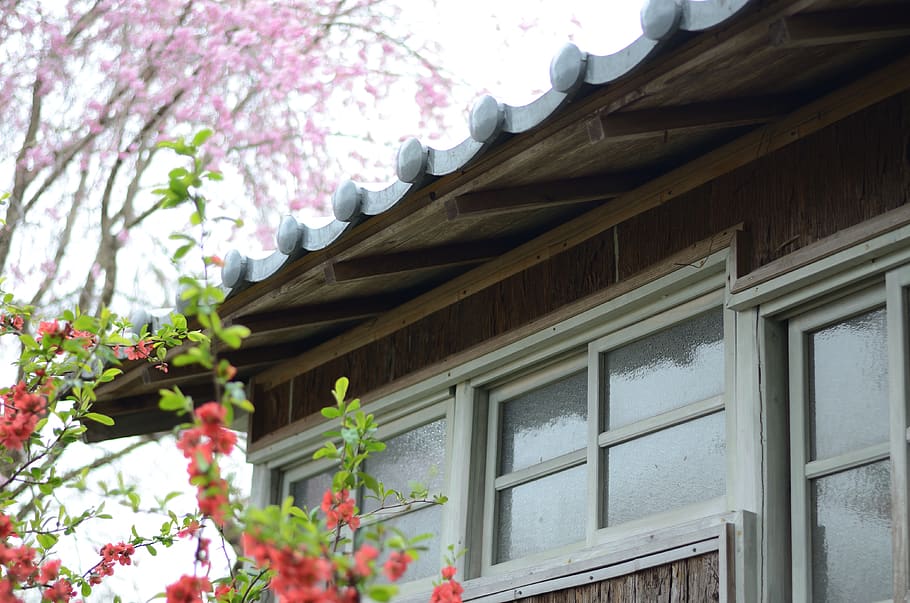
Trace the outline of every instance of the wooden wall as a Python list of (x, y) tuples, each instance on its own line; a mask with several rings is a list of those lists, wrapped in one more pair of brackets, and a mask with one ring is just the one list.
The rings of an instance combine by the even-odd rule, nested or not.
[(744, 222), (751, 241), (750, 265), (753, 269), (845, 228), (905, 204), (910, 198), (910, 92), (879, 104), (604, 232), (599, 236), (429, 316), (385, 338), (329, 362), (272, 391), (254, 391), (256, 407), (251, 434), (253, 442), (287, 424), (313, 414), (330, 401), (329, 394), (337, 376), (349, 376), (355, 395), (363, 394), (525, 324), (571, 302), (617, 283), (673, 254), (732, 225)]
[(518, 599), (522, 603), (706, 603), (719, 601), (718, 554), (714, 552), (639, 571), (636, 573), (574, 588)]

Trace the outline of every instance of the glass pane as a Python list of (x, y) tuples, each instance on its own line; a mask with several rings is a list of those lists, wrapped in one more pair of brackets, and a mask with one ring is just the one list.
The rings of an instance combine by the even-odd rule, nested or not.
[[(406, 582), (430, 576), (438, 576), (442, 564), (441, 555), (442, 506), (436, 505), (384, 520), (385, 525), (401, 530), (406, 537), (411, 538), (423, 534), (432, 533), (433, 537), (420, 543), (420, 547), (427, 547), (419, 552), (419, 558), (409, 565), (408, 569), (402, 580)], [(388, 555), (383, 555), (376, 567), (381, 567)], [(385, 581), (384, 576), (380, 580)]]
[[(406, 496), (413, 490), (408, 483), (416, 481), (428, 486), (431, 495), (441, 492), (444, 482), (446, 420), (442, 418), (384, 441), (387, 447), (384, 451), (372, 455), (366, 464), (364, 469), (385, 485), (386, 489), (394, 489)], [(378, 508), (378, 501), (370, 498), (363, 501), (364, 513)]]
[(586, 466), (582, 465), (502, 491), (499, 495), (499, 508), (496, 532), (497, 538), (495, 557), (497, 563), (579, 541), (584, 539), (586, 500)]
[(607, 484), (606, 525), (610, 526), (720, 496), (725, 493), (725, 412), (719, 412), (611, 447), (606, 451), (608, 471)]
[(892, 563), (891, 558), (891, 518), (889, 460), (875, 463), (813, 480), (812, 493), (814, 508), (812, 537), (813, 600), (821, 602), (834, 603), (863, 603), (891, 598)]
[(295, 481), (290, 484), (290, 495), (293, 496), (295, 505), (302, 508), (305, 507), (309, 510), (318, 509), (321, 505), (324, 493), (331, 488), (334, 470), (329, 470), (301, 480)]
[(811, 334), (808, 345), (810, 374), (809, 387), (810, 454), (812, 459), (828, 458), (842, 453), (887, 441), (889, 428), (887, 369), (886, 320), (884, 308), (849, 319)]
[(655, 334), (611, 351), (605, 354), (606, 394), (608, 406), (608, 429), (632, 423), (687, 404), (721, 394), (724, 388), (723, 309), (717, 308)]
[(582, 371), (528, 392), (507, 402), (502, 405), (500, 475), (518, 470), (584, 447), (586, 440), (587, 392), (587, 373)]

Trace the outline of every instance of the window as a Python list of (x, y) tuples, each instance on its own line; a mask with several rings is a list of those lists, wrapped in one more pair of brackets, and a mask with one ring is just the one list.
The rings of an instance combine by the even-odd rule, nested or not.
[(584, 468), (587, 427), (587, 376), (584, 357), (580, 356), (553, 366), (522, 380), (491, 390), (490, 403), (497, 437), (492, 439), (488, 456), (490, 465), (496, 468), (492, 486), (495, 518), (490, 527), (493, 533), (493, 563), (499, 563), (580, 541), (585, 539), (584, 522), (564, 519), (584, 517), (586, 500), (586, 473)]
[(519, 560), (566, 552), (610, 538), (616, 525), (652, 529), (725, 511), (727, 478), (726, 435), (726, 369), (725, 318), (720, 291), (693, 299), (669, 311), (628, 322), (588, 344), (586, 353), (488, 385), (489, 416), (487, 458), (487, 496), (485, 517), (486, 569), (505, 563), (504, 570)]
[(725, 361), (723, 309), (717, 307), (645, 336), (640, 336), (643, 325), (638, 325), (591, 344), (592, 361), (596, 364), (601, 419), (598, 428), (596, 455), (600, 463), (599, 527), (610, 527), (724, 496), (726, 483), (724, 369)]
[(889, 369), (888, 342), (892, 318), (898, 321), (885, 306), (884, 290), (880, 287), (800, 315), (789, 322), (791, 425), (791, 485), (793, 513), (794, 599), (836, 603), (890, 600), (892, 593), (892, 519)]

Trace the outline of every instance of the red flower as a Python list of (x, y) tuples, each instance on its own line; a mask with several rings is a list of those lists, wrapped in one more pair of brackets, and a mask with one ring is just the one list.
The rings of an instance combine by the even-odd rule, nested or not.
[(461, 595), (464, 591), (463, 587), (457, 581), (451, 580), (443, 582), (435, 587), (430, 599), (430, 603), (462, 603)]
[(126, 348), (126, 352), (128, 360), (135, 360), (148, 358), (153, 349), (148, 341), (144, 340), (139, 340), (135, 345)]
[(177, 532), (177, 536), (181, 538), (189, 537), (193, 537), (197, 533), (201, 526), (197, 520), (191, 520), (189, 524), (184, 528)]
[(71, 598), (75, 597), (76, 593), (71, 584), (66, 580), (62, 579), (57, 581), (49, 588), (44, 591), (43, 596), (43, 600), (51, 601), (53, 603), (65, 603), (69, 602)]
[(334, 494), (330, 489), (325, 492), (321, 506), (322, 511), (326, 513), (327, 521), (327, 528), (331, 530), (340, 524), (347, 524), (353, 529), (357, 529), (360, 524), (360, 519), (356, 514), (356, 508), (353, 499), (348, 496), (348, 491), (344, 489)]
[(39, 582), (46, 584), (56, 580), (59, 575), (59, 569), (61, 565), (61, 560), (57, 559), (58, 560), (52, 560), (45, 562), (40, 571), (39, 578)]
[(444, 580), (451, 580), (455, 575), (458, 570), (454, 567), (450, 565), (442, 568), (441, 573)]
[(412, 557), (405, 552), (401, 551), (393, 551), (384, 565), (383, 570), (385, 575), (390, 581), (394, 582), (401, 578), (406, 571), (409, 563), (413, 561)]
[(368, 544), (364, 544), (358, 549), (354, 555), (354, 573), (360, 577), (369, 577), (372, 573), (372, 562), (377, 558), (379, 553), (377, 549)]
[(202, 592), (209, 592), (213, 589), (210, 581), (204, 577), (200, 577), (184, 575), (176, 582), (166, 587), (166, 599), (167, 603), (203, 603)]
[(0, 512), (0, 540), (5, 540), (12, 536), (16, 536), (17, 535), (13, 527), (12, 520), (7, 516)]
[(216, 600), (221, 601), (225, 601), (229, 600), (230, 596), (236, 592), (233, 584), (221, 584), (215, 588), (215, 593)]

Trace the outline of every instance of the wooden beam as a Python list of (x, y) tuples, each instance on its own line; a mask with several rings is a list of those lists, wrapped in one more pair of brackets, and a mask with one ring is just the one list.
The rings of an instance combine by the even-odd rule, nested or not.
[(798, 14), (790, 16), (773, 23), (769, 31), (772, 45), (782, 47), (806, 47), (857, 42), (910, 36), (910, 7), (905, 3), (888, 6), (862, 7), (855, 9)]
[(610, 142), (628, 141), (674, 133), (693, 132), (746, 126), (767, 123), (783, 115), (796, 104), (792, 99), (781, 97), (757, 97), (637, 110), (632, 110), (599, 115), (586, 123), (591, 143), (606, 140)]
[(500, 255), (513, 246), (504, 241), (483, 241), (478, 242), (454, 244), (379, 255), (366, 256), (328, 262), (325, 267), (326, 282), (330, 284), (370, 278), (381, 277), (412, 271), (482, 263)]
[(642, 175), (615, 175), (605, 174), (591, 177), (545, 182), (502, 189), (476, 191), (459, 195), (445, 202), (446, 213), (449, 220), (465, 217), (496, 215), (514, 212), (528, 211), (568, 204), (574, 204), (613, 198), (634, 188), (646, 180)]
[(397, 306), (408, 298), (403, 295), (395, 295), (377, 296), (336, 300), (330, 303), (303, 305), (272, 311), (232, 317), (231, 323), (245, 326), (257, 335), (300, 329), (301, 327), (327, 325), (354, 320), (372, 318)]
[(581, 243), (622, 222), (672, 200), (718, 177), (812, 134), (853, 114), (910, 88), (910, 55), (897, 61), (798, 109), (777, 121), (752, 131), (681, 166), (614, 200), (561, 225), (483, 265), (465, 273), (381, 316), (367, 325), (357, 327), (306, 352), (258, 375), (256, 381), (268, 389), (341, 355), (378, 340), (433, 313)]

